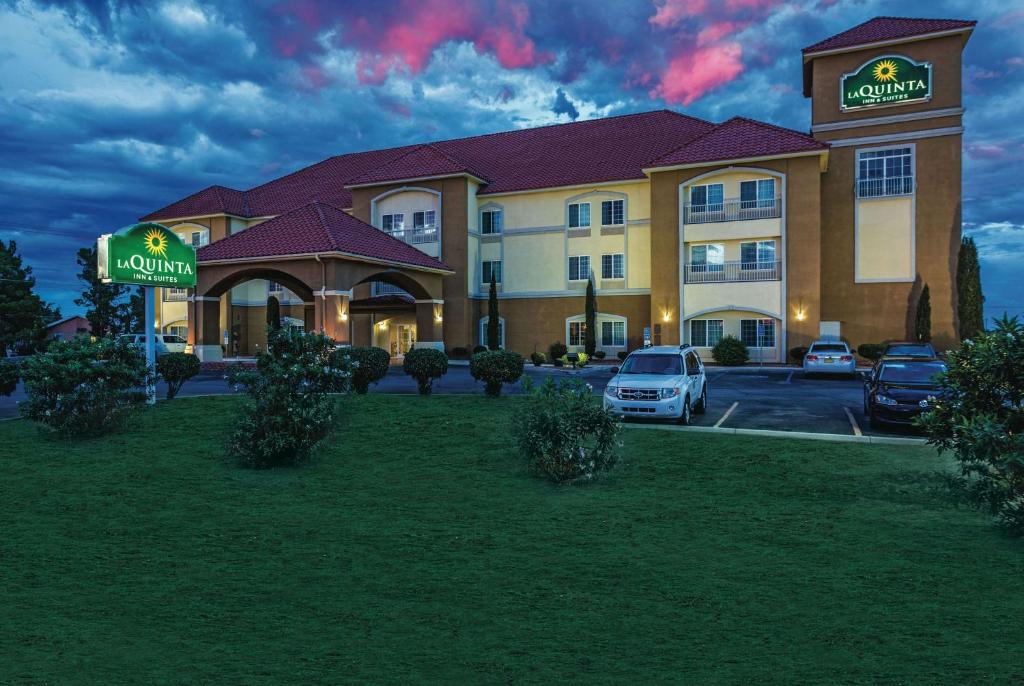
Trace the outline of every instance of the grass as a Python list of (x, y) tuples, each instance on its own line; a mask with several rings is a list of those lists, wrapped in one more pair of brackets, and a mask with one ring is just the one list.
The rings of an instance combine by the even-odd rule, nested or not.
[(529, 476), (507, 446), (505, 427), (515, 399), (372, 396), (345, 399), (341, 427), (312, 463), (298, 469), (257, 472), (235, 468), (222, 454), (236, 400), (228, 398), (178, 399), (142, 415), (129, 432), (91, 441), (64, 442), (43, 436), (26, 421), (0, 424), (0, 683), (555, 683), (759, 683), (1007, 684), (1024, 682), (1024, 544), (1002, 537), (983, 516), (946, 498), (936, 472), (949, 464), (929, 449), (647, 431), (624, 432), (626, 462), (612, 478), (587, 487), (557, 488)]

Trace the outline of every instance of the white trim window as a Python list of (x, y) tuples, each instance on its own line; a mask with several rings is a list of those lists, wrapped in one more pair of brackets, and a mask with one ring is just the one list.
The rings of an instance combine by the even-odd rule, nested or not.
[(720, 341), (723, 336), (724, 330), (724, 320), (720, 319), (692, 319), (690, 322), (690, 344), (696, 347), (713, 347)]
[(720, 272), (724, 270), (724, 261), (725, 251), (724, 244), (698, 244), (690, 246), (690, 253), (691, 271), (695, 273), (700, 272)]
[(601, 347), (606, 348), (624, 348), (626, 337), (626, 322), (618, 320), (605, 320), (600, 322), (601, 332)]
[(721, 183), (693, 185), (689, 188), (690, 209), (690, 213), (709, 212), (722, 212), (724, 208), (724, 185)]
[(382, 230), (389, 233), (404, 231), (404, 213), (382, 214)]
[(569, 281), (587, 281), (590, 277), (590, 257), (587, 255), (580, 255), (578, 256), (570, 256), (568, 261)]
[(582, 203), (572, 203), (568, 205), (568, 228), (590, 228), (590, 202), (584, 202)]
[(776, 198), (774, 178), (743, 181), (740, 184), (740, 210), (774, 208)]
[(913, 147), (902, 146), (857, 151), (857, 174), (856, 189), (857, 197), (865, 198), (906, 195), (913, 194), (915, 189)]
[[(485, 315), (479, 319), (478, 334), (478, 345), (487, 346), (487, 328), (489, 321), (489, 315)], [(499, 315), (498, 320), (499, 348), (505, 349), (505, 319)]]
[(775, 320), (770, 318), (764, 318), (760, 319), (744, 319), (740, 320), (740, 339), (748, 348), (774, 348), (776, 344), (775, 341)]
[(495, 284), (502, 284), (502, 260), (486, 260), (482, 262), (481, 274), (483, 285), (490, 285), (493, 273)]
[(282, 285), (274, 281), (268, 280), (267, 283), (267, 288), (268, 296), (276, 294), (283, 294), (285, 290)]
[(436, 227), (436, 210), (413, 212), (413, 228), (418, 230), (431, 229)]
[(762, 240), (758, 241), (742, 242), (740, 245), (741, 259), (740, 270), (757, 270), (774, 269), (776, 262), (776, 240)]
[(619, 279), (624, 279), (624, 253), (613, 253), (611, 254), (603, 254), (601, 257), (601, 278), (610, 280)]
[(624, 224), (624, 200), (619, 199), (617, 200), (610, 200), (602, 201), (601, 205), (602, 217), (602, 226), (619, 226)]
[(581, 346), (585, 345), (585, 339), (586, 325), (585, 321), (570, 321), (568, 324), (568, 336), (567, 338), (569, 346)]
[(481, 234), (486, 235), (498, 234), (502, 233), (503, 225), (503, 211), (499, 209), (493, 210), (484, 210), (481, 214)]
[(164, 333), (170, 335), (175, 335), (187, 341), (188, 337), (188, 328), (187, 321), (182, 320), (170, 324), (164, 327)]

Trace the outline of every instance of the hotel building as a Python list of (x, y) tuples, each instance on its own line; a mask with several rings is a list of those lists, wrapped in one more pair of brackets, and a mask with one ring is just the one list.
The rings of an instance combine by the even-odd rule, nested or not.
[(157, 316), (161, 330), (186, 335), (202, 359), (252, 354), (264, 345), (267, 296), (277, 296), (286, 325), (323, 331), (342, 343), (383, 346), (397, 358), (414, 346), (472, 348), (485, 338), (489, 280), (498, 282), (502, 346), (526, 354), (558, 341), (582, 350), (586, 283), (592, 279), (597, 293), (597, 345), (611, 355), (643, 345), (691, 343), (707, 354), (721, 336), (732, 334), (750, 345), (753, 360), (785, 361), (788, 349), (824, 335), (840, 336), (855, 344), (910, 337), (921, 288), (931, 289), (933, 341), (942, 348), (956, 339), (955, 276), (961, 224), (961, 53), (975, 22), (879, 17), (803, 49), (803, 95), (811, 100), (811, 129), (805, 133), (739, 117), (716, 123), (665, 110), (336, 156), (250, 190), (210, 187), (142, 218), (163, 223), (198, 248), (198, 285), (188, 290), (162, 289)]

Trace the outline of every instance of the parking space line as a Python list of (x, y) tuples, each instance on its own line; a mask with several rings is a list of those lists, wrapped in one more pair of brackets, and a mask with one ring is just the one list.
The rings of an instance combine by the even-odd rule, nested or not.
[(781, 383), (786, 384), (790, 384), (792, 379), (795, 372), (794, 371), (790, 371), (785, 381), (781, 382)]
[(855, 436), (863, 436), (862, 432), (853, 414), (849, 408), (844, 406), (843, 408), (845, 412), (849, 419), (853, 432)]
[(736, 400), (713, 426), (713, 428), (719, 428), (723, 423), (731, 414), (739, 404)]

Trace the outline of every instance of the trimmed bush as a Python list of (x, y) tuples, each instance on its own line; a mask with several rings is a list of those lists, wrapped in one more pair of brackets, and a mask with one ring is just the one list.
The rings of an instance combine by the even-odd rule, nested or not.
[(197, 375), (201, 368), (201, 363), (197, 355), (185, 353), (167, 353), (157, 358), (156, 363), (157, 374), (164, 379), (167, 384), (166, 399), (173, 399), (186, 381)]
[(255, 369), (238, 365), (229, 370), (229, 382), (245, 390), (248, 396), (242, 414), (236, 422), (228, 451), (243, 465), (254, 468), (265, 468), (298, 464), (303, 461), (335, 425), (335, 401), (327, 394), (347, 390), (351, 376), (351, 358), (336, 348), (333, 340), (319, 333), (303, 333), (289, 329), (269, 332), (268, 351), (259, 355)]
[(442, 377), (448, 370), (448, 359), (444, 352), (431, 348), (420, 348), (408, 351), (404, 357), (403, 368), (406, 374), (413, 377), (417, 381), (419, 393), (423, 395), (431, 395), (433, 380)]
[(16, 390), (20, 374), (18, 365), (12, 361), (4, 359), (0, 359), (0, 396), (9, 396)]
[(483, 352), (487, 351), (489, 349), (485, 346), (481, 345), (475, 345), (472, 351), (473, 355)]
[(390, 365), (390, 354), (384, 349), (377, 347), (352, 347), (339, 349), (339, 353), (348, 357), (351, 362), (351, 385), (357, 394), (367, 394), (370, 383), (377, 383), (386, 376)]
[(514, 383), (523, 375), (524, 361), (520, 354), (504, 350), (478, 352), (473, 356), (470, 363), (470, 373), (475, 380), (485, 382), (485, 394), (492, 397), (499, 397), (503, 383)]
[(530, 357), (531, 361), (533, 365), (538, 367), (546, 362), (546, 357), (544, 353), (538, 352), (533, 352)]
[(726, 366), (740, 366), (745, 365), (749, 358), (749, 354), (747, 346), (741, 341), (735, 337), (730, 335), (726, 335), (720, 339), (718, 343), (712, 348), (712, 355), (716, 363)]
[(548, 356), (552, 361), (560, 359), (567, 354), (568, 350), (565, 344), (561, 343), (559, 340), (549, 345)]
[(627, 351), (618, 351), (616, 355), (619, 361), (624, 361), (628, 356), (629, 352)]
[(563, 379), (557, 386), (549, 376), (544, 383), (534, 388), (526, 379), (527, 399), (514, 414), (512, 434), (514, 444), (525, 459), (530, 470), (556, 483), (563, 484), (589, 481), (611, 469), (617, 461), (618, 434), (621, 425), (617, 418), (592, 397), (591, 387), (578, 378)]
[(603, 350), (596, 350), (593, 355), (594, 359), (599, 360), (605, 360), (607, 352)]
[(125, 339), (100, 338), (94, 340), (89, 337), (79, 336), (67, 341), (54, 341), (46, 351), (25, 359), (20, 369), (28, 399), (20, 404), (20, 411), (25, 418), (41, 423), (60, 435), (69, 437), (96, 436), (121, 426), (132, 411), (145, 404), (145, 386), (152, 380), (143, 353)]
[(857, 354), (863, 358), (871, 361), (875, 361), (881, 358), (886, 347), (884, 344), (870, 343), (865, 343), (858, 346), (856, 350)]
[(573, 368), (583, 367), (588, 363), (589, 358), (585, 352), (575, 353), (575, 359), (570, 358), (569, 354), (563, 355), (560, 361), (562, 365), (571, 364)]
[(795, 360), (795, 362), (799, 364), (802, 363), (805, 356), (809, 348), (805, 346), (797, 346), (789, 350), (789, 354), (791, 358)]

